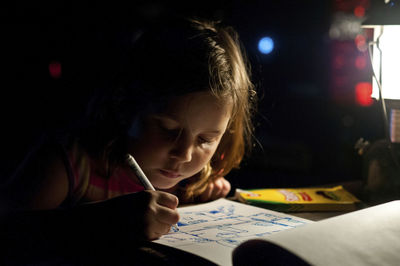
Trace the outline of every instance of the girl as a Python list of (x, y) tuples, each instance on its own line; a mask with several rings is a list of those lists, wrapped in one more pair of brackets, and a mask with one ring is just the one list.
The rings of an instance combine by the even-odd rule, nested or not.
[[(45, 223), (55, 228), (69, 223), (67, 232), (62, 237), (68, 239), (82, 232), (96, 240), (101, 241), (96, 236), (101, 230), (103, 238), (114, 239), (124, 238), (153, 240), (167, 233), (179, 219), (176, 209), (178, 202), (194, 202), (211, 200), (226, 196), (230, 190), (230, 184), (224, 177), (233, 168), (238, 166), (245, 152), (245, 146), (249, 147), (253, 129), (251, 121), (256, 96), (249, 75), (244, 54), (234, 30), (216, 23), (194, 20), (175, 20), (160, 26), (149, 29), (130, 47), (111, 85), (97, 94), (91, 102), (84, 123), (60, 145), (47, 141), (31, 154), (26, 164), (15, 176), (24, 181), (29, 180), (32, 192), (16, 199), (18, 185), (10, 186), (2, 195), (6, 204), (14, 209), (38, 210), (26, 215), (35, 226)], [(126, 162), (126, 154), (131, 154), (137, 161), (157, 191), (145, 191)], [(60, 231), (46, 229), (45, 238), (60, 237)]]

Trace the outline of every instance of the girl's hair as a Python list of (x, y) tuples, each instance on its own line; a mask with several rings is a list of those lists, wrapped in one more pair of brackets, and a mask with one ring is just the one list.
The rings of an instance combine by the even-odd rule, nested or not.
[(256, 102), (256, 94), (250, 80), (249, 69), (246, 56), (234, 28), (223, 26), (218, 22), (193, 19), (178, 19), (151, 28), (143, 33), (129, 48), (121, 63), (121, 67), (112, 83), (112, 88), (93, 101), (88, 111), (88, 126), (80, 138), (80, 144), (85, 150), (89, 154), (103, 160), (107, 166), (104, 170), (111, 175), (112, 169), (124, 160), (127, 134), (132, 122), (151, 107), (161, 108), (173, 97), (197, 91), (209, 91), (218, 98), (222, 100), (231, 100), (233, 104), (233, 110), (228, 128), (211, 160), (201, 172), (181, 183), (180, 195), (183, 200), (191, 200), (204, 191), (209, 181), (220, 176), (228, 174), (232, 168), (238, 167), (245, 153), (246, 147), (251, 148), (253, 131), (252, 120)]

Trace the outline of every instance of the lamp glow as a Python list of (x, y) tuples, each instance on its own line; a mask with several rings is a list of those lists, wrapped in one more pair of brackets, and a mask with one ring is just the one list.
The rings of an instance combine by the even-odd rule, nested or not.
[[(387, 25), (383, 26), (377, 26), (374, 30), (374, 41), (376, 42), (379, 36), (379, 47), (382, 52), (382, 66), (381, 77), (379, 77), (380, 62), (380, 54), (378, 50), (374, 50), (373, 55), (373, 67), (379, 80), (382, 80), (382, 97), (386, 99), (400, 99), (400, 75), (398, 66), (400, 62), (400, 25)], [(379, 99), (379, 91), (377, 82), (373, 79), (373, 90), (372, 97)]]

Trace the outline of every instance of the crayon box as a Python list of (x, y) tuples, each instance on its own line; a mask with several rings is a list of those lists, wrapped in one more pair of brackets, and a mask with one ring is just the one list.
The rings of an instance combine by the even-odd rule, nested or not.
[(235, 197), (238, 201), (256, 206), (283, 212), (314, 211), (349, 211), (356, 210), (360, 200), (346, 190), (341, 185), (329, 188), (324, 187), (304, 188), (275, 188), (253, 189), (248, 190), (236, 189)]

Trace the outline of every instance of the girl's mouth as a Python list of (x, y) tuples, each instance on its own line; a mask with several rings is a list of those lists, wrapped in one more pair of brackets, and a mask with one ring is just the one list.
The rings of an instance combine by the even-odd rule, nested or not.
[(172, 171), (160, 169), (160, 173), (164, 176), (168, 178), (177, 178), (181, 176), (179, 173)]

